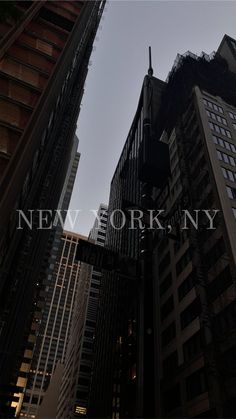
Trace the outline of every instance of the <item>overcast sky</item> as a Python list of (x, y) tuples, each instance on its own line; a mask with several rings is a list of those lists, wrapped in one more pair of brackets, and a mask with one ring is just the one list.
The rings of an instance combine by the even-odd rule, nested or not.
[[(236, 39), (236, 1), (157, 1), (130, 1), (112, 0), (107, 5), (98, 30), (91, 59), (92, 64), (89, 68), (78, 124), (77, 132), (81, 157), (71, 201), (70, 209), (81, 209), (74, 231), (87, 235), (94, 222), (94, 216), (89, 210), (98, 209), (100, 202), (108, 203), (111, 180), (135, 113), (141, 89), (143, 79), (148, 69), (148, 46), (152, 46), (152, 55), (154, 75), (159, 78), (165, 80), (172, 66), (177, 53), (183, 53), (189, 50), (199, 55), (202, 51), (210, 53), (218, 48), (222, 37), (226, 33)], [(70, 230), (68, 223), (65, 227)]]

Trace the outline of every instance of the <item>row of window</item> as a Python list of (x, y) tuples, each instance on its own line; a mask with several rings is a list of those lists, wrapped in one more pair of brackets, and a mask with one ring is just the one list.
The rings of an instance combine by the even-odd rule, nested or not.
[(228, 142), (229, 141), (224, 140), (221, 138), (214, 135), (212, 135), (214, 143), (226, 149), (235, 153), (236, 153), (236, 149), (235, 145)]
[[(192, 271), (183, 282), (182, 282), (178, 288), (178, 298), (180, 302), (188, 293), (193, 287), (195, 283), (196, 277), (196, 275), (194, 271)], [(170, 272), (164, 279), (161, 283), (159, 288), (160, 294), (161, 297), (170, 287), (172, 283), (172, 276)]]
[[(188, 401), (207, 391), (207, 381), (205, 372), (205, 368), (201, 368), (190, 375), (185, 379), (186, 397)], [(182, 403), (181, 398), (180, 383), (177, 383), (163, 394), (163, 406), (166, 412), (167, 413), (179, 407)], [(204, 417), (214, 417), (208, 415)]]
[(224, 113), (223, 110), (224, 109), (220, 106), (208, 100), (207, 101), (204, 97), (203, 101), (205, 105), (206, 106), (222, 114)]
[(234, 199), (235, 201), (236, 197), (236, 188), (231, 188), (233, 187), (226, 186), (227, 194), (230, 199)]
[[(197, 318), (200, 314), (201, 310), (201, 306), (200, 302), (199, 297), (196, 297), (192, 302), (191, 304), (190, 304), (181, 312), (180, 317), (181, 329), (183, 330), (185, 328)], [(175, 322), (172, 322), (162, 333), (162, 346), (164, 347), (167, 345), (175, 338), (176, 334), (176, 327)], [(162, 308), (165, 310), (164, 313), (165, 315), (168, 310), (170, 310), (170, 307), (173, 307), (173, 297), (171, 297), (167, 300), (166, 305), (164, 304)], [(160, 315), (163, 316), (163, 310)]]
[[(193, 358), (201, 353), (203, 349), (203, 340), (202, 335), (200, 330), (199, 330), (186, 341), (184, 342), (183, 347), (184, 362), (187, 362), (193, 359)], [(163, 360), (163, 377), (164, 379), (169, 376), (173, 376), (176, 372), (176, 368), (178, 367), (178, 354), (176, 349), (174, 352), (173, 352), (167, 357)]]
[(217, 133), (221, 134), (228, 137), (228, 138), (232, 138), (231, 132), (229, 130), (219, 126), (220, 125), (215, 124), (211, 122), (209, 122), (209, 125), (211, 129)]
[[(203, 101), (206, 107), (207, 106), (209, 108), (214, 110), (219, 113), (224, 114), (223, 108), (220, 106), (204, 98)], [(221, 123), (225, 125), (227, 125), (227, 122), (225, 118), (221, 117), (221, 116), (207, 110), (206, 111), (209, 118), (216, 120)], [(236, 114), (230, 111), (229, 110), (229, 115), (232, 120), (236, 120)], [(233, 124), (235, 130), (236, 128), (236, 124), (234, 123)]]
[(219, 160), (223, 161), (228, 164), (232, 166), (236, 166), (236, 159), (229, 155), (218, 150), (217, 149), (217, 153)]
[(224, 178), (233, 182), (236, 180), (236, 173), (231, 171), (232, 170), (227, 169), (223, 167), (221, 167)]
[(217, 121), (222, 124), (227, 126), (228, 124), (227, 125), (227, 120), (223, 117), (207, 110), (206, 112), (209, 118), (210, 118)]

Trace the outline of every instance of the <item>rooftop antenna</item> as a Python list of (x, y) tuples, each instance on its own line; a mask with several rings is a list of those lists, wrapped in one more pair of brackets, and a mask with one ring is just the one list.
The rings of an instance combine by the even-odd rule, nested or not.
[(152, 60), (151, 52), (151, 48), (149, 45), (149, 64), (148, 75), (151, 76), (153, 75)]

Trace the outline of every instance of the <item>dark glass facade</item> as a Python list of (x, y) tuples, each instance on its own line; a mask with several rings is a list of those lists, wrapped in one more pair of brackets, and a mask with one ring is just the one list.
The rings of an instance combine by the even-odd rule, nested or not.
[[(191, 53), (179, 56), (166, 82), (162, 82), (149, 75), (146, 79), (152, 100), (149, 104), (151, 115), (151, 137), (169, 145), (171, 175), (162, 186), (149, 189), (150, 198), (149, 209), (165, 209), (166, 223), (172, 225), (172, 235), (162, 231), (154, 232), (151, 238), (152, 255), (150, 259), (153, 295), (148, 295), (150, 305), (150, 314), (153, 318), (153, 352), (145, 353), (145, 329), (141, 310), (148, 310), (142, 273), (138, 272), (136, 281), (111, 273), (105, 273), (102, 283), (101, 308), (99, 314), (94, 373), (90, 401), (90, 412), (92, 417), (235, 417), (236, 412), (235, 373), (233, 360), (236, 342), (235, 338), (236, 224), (235, 217), (236, 143), (235, 119), (236, 41), (226, 35), (215, 55), (198, 57)], [(141, 206), (141, 187), (138, 172), (138, 148), (144, 137), (146, 120), (144, 91), (143, 87), (138, 109), (112, 181), (108, 214), (115, 210)], [(141, 243), (138, 231), (128, 230), (128, 226), (116, 231), (108, 221), (107, 247), (137, 259), (141, 270), (142, 262), (139, 252)], [(199, 212), (198, 229), (189, 222), (189, 228), (184, 228), (184, 209), (188, 210), (194, 218)], [(214, 221), (214, 228), (210, 228), (205, 210), (219, 209)], [(151, 365), (154, 370), (148, 385), (145, 376), (146, 372)], [(155, 405), (151, 416), (147, 399)], [(144, 277), (144, 282), (149, 280), (150, 269)], [(147, 391), (152, 395), (148, 399)]]

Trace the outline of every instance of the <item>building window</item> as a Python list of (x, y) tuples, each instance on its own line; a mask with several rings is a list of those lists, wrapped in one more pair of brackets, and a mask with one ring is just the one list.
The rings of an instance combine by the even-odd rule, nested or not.
[(81, 377), (79, 377), (78, 381), (78, 385), (87, 386), (89, 385), (89, 380), (90, 382), (89, 378)]
[(85, 365), (81, 364), (83, 365), (80, 365), (80, 371), (83, 372), (87, 373), (91, 373), (91, 366)]
[(184, 361), (187, 362), (193, 358), (195, 356), (202, 352), (203, 348), (203, 344), (200, 329), (199, 331), (189, 338), (183, 345), (183, 349)]
[(84, 342), (83, 347), (83, 348), (92, 349), (93, 347), (93, 343), (91, 342)]
[(225, 251), (225, 247), (223, 237), (220, 237), (215, 244), (211, 248), (204, 256), (204, 260), (205, 266), (208, 270), (217, 262), (224, 253)]
[(191, 259), (191, 253), (192, 253), (190, 248), (188, 248), (179, 260), (176, 265), (176, 272), (177, 276), (181, 273), (190, 261)]
[(175, 409), (180, 406), (181, 406), (181, 399), (180, 384), (178, 383), (171, 388), (167, 390), (167, 391), (163, 393), (163, 403), (166, 414), (167, 413)]
[(92, 360), (93, 354), (91, 353), (82, 353), (82, 357), (81, 355), (82, 359), (91, 360)]
[(172, 283), (172, 276), (170, 272), (164, 279), (160, 285), (160, 296), (162, 296), (170, 287)]
[(171, 312), (174, 308), (174, 302), (172, 294), (167, 300), (161, 307), (161, 320), (163, 321)]
[(190, 375), (186, 380), (186, 388), (187, 400), (191, 400), (195, 397), (205, 392), (207, 388), (205, 372), (203, 368), (199, 370)]
[(181, 325), (181, 329), (183, 329), (186, 327), (194, 320), (199, 316), (201, 308), (200, 303), (199, 297), (197, 297), (180, 315)]
[(216, 276), (216, 278), (207, 285), (207, 291), (208, 299), (211, 303), (212, 302), (226, 290), (233, 283), (231, 274), (229, 266), (227, 266), (221, 273)]
[(53, 12), (45, 7), (43, 7), (40, 11), (40, 17), (50, 23), (57, 26), (61, 29), (68, 31), (71, 31), (73, 27), (74, 22), (63, 16)]
[(177, 351), (173, 351), (168, 357), (163, 360), (163, 376), (164, 380), (167, 376), (169, 377), (174, 375), (177, 367), (178, 365), (178, 355)]
[(195, 272), (192, 271), (187, 277), (181, 284), (178, 289), (178, 298), (180, 302), (188, 293), (194, 286), (195, 280)]
[(76, 398), (80, 400), (87, 400), (88, 398), (88, 393), (87, 391), (77, 390), (76, 394)]
[(76, 405), (75, 408), (74, 413), (77, 414), (82, 415), (86, 415), (87, 413), (87, 408), (82, 406)]
[(229, 115), (231, 119), (236, 120), (236, 114), (232, 113), (234, 112), (229, 112)]
[(172, 322), (162, 333), (162, 345), (163, 347), (170, 343), (174, 338), (176, 335), (176, 329), (175, 322)]
[(236, 199), (236, 189), (228, 186), (226, 188), (228, 196), (230, 199)]

